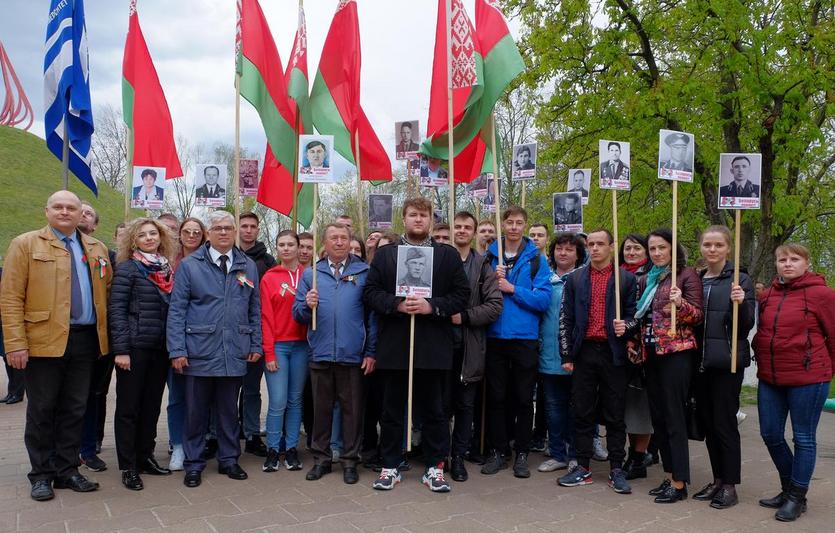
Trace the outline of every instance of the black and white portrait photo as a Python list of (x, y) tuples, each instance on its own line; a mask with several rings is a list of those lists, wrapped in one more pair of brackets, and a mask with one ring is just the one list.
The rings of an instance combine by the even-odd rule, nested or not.
[(537, 143), (527, 143), (514, 146), (513, 152), (512, 177), (513, 180), (529, 180), (535, 178), (536, 169)]
[(483, 173), (478, 176), (471, 182), (465, 185), (467, 193), (470, 197), (477, 198), (484, 198), (487, 194), (487, 186), (488, 178), (492, 178), (492, 173)]
[(222, 207), (226, 205), (226, 190), (228, 174), (227, 165), (220, 163), (213, 163), (211, 164), (197, 164), (195, 172), (195, 205), (214, 207)]
[(448, 171), (442, 167), (442, 160), (434, 158), (421, 156), (420, 163), (420, 177), (419, 182), (421, 186), (432, 187), (448, 186)]
[(257, 159), (241, 159), (239, 162), (239, 192), (240, 196), (251, 196), (253, 197), (257, 195), (259, 176), (258, 170), (259, 168), (259, 163)]
[(631, 186), (630, 177), (630, 145), (628, 142), (604, 140), (599, 140), (599, 188), (604, 189), (629, 190)]
[[(486, 212), (495, 212), (496, 208), (496, 201), (494, 185), (494, 179), (491, 177), (487, 177), (487, 184), (486, 193), (483, 199), (483, 207)], [(501, 193), (501, 181), (499, 181), (499, 196)]]
[(368, 214), (369, 228), (376, 229), (387, 229), (392, 227), (393, 199), (393, 195), (389, 194), (369, 194), (368, 199)]
[(135, 166), (133, 174), (131, 204), (131, 208), (161, 209), (163, 205), (166, 179), (165, 180), (166, 169), (162, 167), (151, 167)]
[(719, 195), (719, 207), (730, 209), (760, 209), (761, 184), (761, 173), (762, 155), (757, 153), (721, 153), (720, 158)]
[(694, 136), (688, 133), (662, 129), (659, 133), (658, 177), (662, 179), (687, 182), (693, 182), (694, 152)]
[(581, 194), (582, 204), (587, 205), (589, 198), (589, 194), (592, 169), (569, 169), (567, 187), (567, 192), (575, 192)]
[(331, 158), (334, 139), (332, 135), (300, 135), (299, 140), (299, 175), (298, 182), (303, 183), (332, 183), (336, 180), (331, 164)]
[(395, 122), (395, 140), (396, 138), (395, 152), (397, 160), (407, 160), (417, 158), (418, 154), (420, 140), (419, 123), (418, 119), (409, 121)]
[(567, 192), (565, 193), (554, 193), (552, 198), (553, 206), (553, 214), (554, 228), (556, 232), (580, 232), (583, 228), (582, 199), (580, 192)]
[(433, 247), (428, 246), (418, 246), (400, 245), (398, 247), (395, 296), (407, 297), (412, 296), (427, 298), (432, 298)]

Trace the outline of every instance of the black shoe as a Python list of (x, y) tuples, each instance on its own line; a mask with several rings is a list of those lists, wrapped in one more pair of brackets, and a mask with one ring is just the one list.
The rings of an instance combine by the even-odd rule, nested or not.
[(231, 479), (240, 480), (244, 480), (248, 478), (247, 473), (242, 469), (238, 463), (234, 463), (227, 466), (218, 466), (218, 473), (226, 475)]
[(356, 484), (359, 479), (358, 473), (356, 467), (343, 467), (343, 479), (344, 483), (349, 484)]
[(530, 447), (530, 451), (537, 452), (545, 452), (547, 444), (545, 438), (536, 438), (531, 441)]
[(31, 498), (36, 501), (47, 501), (54, 498), (54, 493), (49, 480), (39, 480), (34, 482), (30, 494)]
[(523, 452), (518, 452), (513, 467), (513, 473), (515, 477), (520, 478), (530, 478), (530, 471), (527, 459), (529, 453)]
[(711, 482), (704, 487), (699, 491), (697, 493), (693, 494), (692, 499), (700, 501), (712, 501), (719, 491), (721, 490), (722, 486), (721, 484), (715, 484)]
[(735, 506), (738, 502), (738, 497), (734, 485), (723, 485), (720, 490), (716, 492), (709, 506), (716, 509), (724, 509)]
[(671, 481), (668, 479), (664, 479), (664, 481), (657, 487), (649, 491), (647, 495), (653, 496), (657, 496), (664, 492), (668, 488), (671, 486)]
[(279, 469), (280, 465), (280, 459), (278, 450), (271, 447), (268, 451), (266, 459), (262, 467), (262, 471), (267, 472), (275, 472)]
[(768, 508), (779, 509), (785, 501), (788, 490), (790, 486), (790, 478), (781, 478), (781, 492), (776, 496), (772, 498), (759, 499), (759, 505)]
[(625, 480), (642, 479), (647, 477), (647, 471), (646, 466), (643, 466), (643, 464), (634, 462), (629, 465), (629, 469), (624, 465)]
[(319, 464), (315, 464), (311, 470), (306, 474), (306, 480), (311, 481), (317, 480), (321, 478), (325, 475), (331, 473), (332, 468), (330, 463), (323, 463)]
[(89, 457), (80, 457), (81, 463), (85, 466), (90, 470), (94, 472), (101, 472), (107, 470), (107, 464), (96, 455), (93, 455)]
[(11, 396), (7, 396), (4, 402), (2, 402), (10, 405), (22, 402), (23, 398), (23, 396), (19, 395), (9, 395)]
[(90, 481), (84, 476), (80, 474), (75, 474), (72, 476), (64, 479), (56, 478), (54, 482), (54, 489), (70, 489), (76, 492), (91, 492), (97, 490), (99, 487), (99, 483)]
[(266, 457), (267, 453), (267, 449), (265, 444), (259, 436), (255, 435), (247, 439), (244, 450), (247, 453), (249, 453), (259, 457)]
[(136, 491), (143, 490), (144, 486), (139, 474), (136, 470), (127, 470), (122, 472), (122, 484), (128, 489)]
[(453, 457), (451, 461), (451, 466), (450, 471), (452, 479), (457, 482), (466, 482), (468, 479), (468, 473), (465, 466), (464, 460), (462, 456), (458, 455)]
[(674, 503), (679, 501), (683, 501), (687, 499), (687, 492), (686, 485), (681, 489), (676, 489), (672, 484), (663, 491), (663, 492), (655, 497), (654, 502), (662, 504)]
[(287, 470), (294, 471), (302, 469), (303, 465), (299, 459), (297, 449), (294, 447), (287, 450), (285, 456), (285, 462)]
[(802, 513), (806, 511), (806, 497), (807, 489), (792, 484), (787, 492), (785, 501), (775, 514), (775, 519), (782, 522), (791, 522), (796, 520)]
[(507, 463), (498, 450), (492, 450), (481, 469), (481, 473), (487, 475), (491, 475), (495, 474), (501, 470), (507, 468)]
[(141, 463), (140, 469), (140, 473), (157, 476), (162, 476), (169, 475), (172, 473), (169, 469), (161, 467), (158, 463), (153, 457), (148, 457), (145, 461)]
[(197, 487), (201, 484), (202, 480), (202, 475), (201, 471), (188, 471), (185, 475), (183, 483), (186, 487), (193, 488)]
[(370, 469), (378, 471), (382, 468), (382, 457), (377, 453), (373, 453), (375, 454), (369, 456), (364, 460), (363, 464), (364, 468)]
[(205, 461), (212, 459), (217, 455), (218, 447), (218, 441), (215, 439), (206, 439), (203, 452), (201, 454), (201, 458)]

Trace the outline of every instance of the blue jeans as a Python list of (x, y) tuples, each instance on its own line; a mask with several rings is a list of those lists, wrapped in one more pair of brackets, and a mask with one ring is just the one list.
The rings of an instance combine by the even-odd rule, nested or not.
[[(302, 402), (304, 387), (308, 374), (309, 344), (305, 341), (288, 341), (275, 343), (276, 360), (278, 364), (278, 370), (274, 372), (266, 371), (265, 376), (268, 392), (268, 407), (266, 423), (267, 433), (267, 448), (278, 450), (283, 436), (288, 449), (297, 447), (302, 418), (303, 406)], [(286, 416), (286, 436), (284, 434)]]
[(170, 368), (167, 381), (168, 391), (167, 420), (170, 443), (174, 446), (183, 445), (183, 432), (185, 416), (185, 391), (184, 376)]
[[(792, 484), (808, 489), (814, 469), (816, 460), (816, 431), (822, 410), (828, 394), (830, 382), (799, 386), (776, 386), (760, 381), (758, 388), (758, 407), (761, 435), (781, 478), (791, 479)], [(793, 432), (794, 454), (785, 440), (786, 416), (790, 416)]]
[(548, 433), (549, 437), (548, 444), (551, 457), (560, 462), (566, 462), (575, 458), (574, 441), (574, 429), (573, 418), (570, 407), (572, 380), (572, 375), (540, 374), (543, 387)]

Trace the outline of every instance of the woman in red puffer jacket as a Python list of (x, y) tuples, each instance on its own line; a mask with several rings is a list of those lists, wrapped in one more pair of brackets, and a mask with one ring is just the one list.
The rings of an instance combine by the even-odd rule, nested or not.
[[(794, 521), (806, 508), (806, 495), (814, 469), (816, 456), (816, 431), (835, 366), (835, 290), (827, 287), (823, 276), (809, 271), (810, 255), (808, 249), (798, 244), (784, 244), (775, 250), (777, 277), (761, 298), (758, 329), (753, 345), (758, 367), (758, 406), (761, 435), (780, 476), (782, 492), (774, 498), (760, 500), (760, 506), (778, 508), (775, 518), (781, 521)], [(784, 435), (787, 416), (790, 416), (794, 435), (794, 452), (789, 448)]]

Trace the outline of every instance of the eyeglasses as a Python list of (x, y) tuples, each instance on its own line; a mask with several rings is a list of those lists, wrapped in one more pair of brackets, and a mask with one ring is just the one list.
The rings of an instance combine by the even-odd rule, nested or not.
[(210, 232), (211, 231), (219, 233), (225, 233), (232, 232), (236, 229), (235, 228), (234, 226), (214, 226), (210, 228)]
[(183, 234), (190, 237), (196, 237), (201, 235), (202, 234), (202, 230), (190, 230), (184, 229), (180, 232)]

